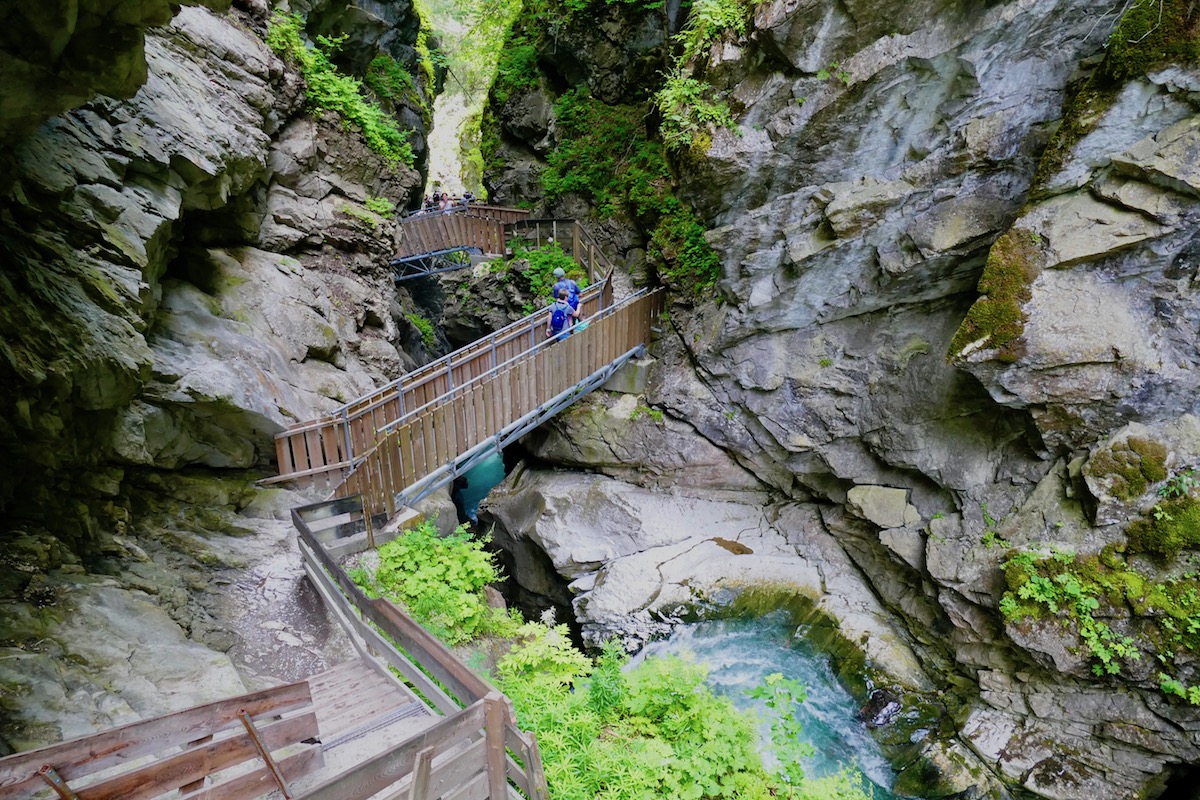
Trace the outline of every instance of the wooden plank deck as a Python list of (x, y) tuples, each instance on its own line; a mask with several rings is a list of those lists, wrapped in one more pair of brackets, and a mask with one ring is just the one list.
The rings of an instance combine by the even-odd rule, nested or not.
[(391, 675), (385, 675), (361, 659), (346, 662), (308, 679), (316, 712), (325, 766), (292, 782), (292, 790), (299, 798), (307, 790), (356, 765), (387, 750), (438, 722), (442, 717), (435, 716), (417, 696)]

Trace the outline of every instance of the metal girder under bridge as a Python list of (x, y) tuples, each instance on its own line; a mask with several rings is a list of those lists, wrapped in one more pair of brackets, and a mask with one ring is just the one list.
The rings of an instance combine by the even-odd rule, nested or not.
[(396, 272), (394, 279), (396, 283), (470, 267), (472, 263), (469, 255), (483, 255), (479, 247), (458, 246), (425, 254), (393, 259), (389, 264)]

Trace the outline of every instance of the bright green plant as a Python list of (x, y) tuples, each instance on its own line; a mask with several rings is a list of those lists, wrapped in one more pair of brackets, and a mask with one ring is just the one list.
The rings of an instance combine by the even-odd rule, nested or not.
[(483, 594), (483, 587), (499, 578), (493, 556), (483, 548), (487, 540), (474, 538), (462, 526), (451, 536), (439, 537), (432, 523), (426, 522), (379, 548), (380, 564), (375, 576), (383, 595), (406, 607), (416, 620), (449, 644), (459, 644), (486, 633), (512, 634), (514, 625), (506, 613), (489, 608)]
[(409, 312), (405, 316), (411, 324), (417, 329), (421, 336), (424, 347), (429, 351), (433, 351), (437, 346), (437, 340), (435, 331), (432, 323), (422, 315), (414, 312)]
[(298, 64), (307, 85), (306, 104), (310, 112), (334, 111), (342, 117), (346, 125), (360, 129), (369, 147), (392, 162), (412, 166), (414, 157), (406, 135), (400, 131), (394, 118), (364, 96), (361, 82), (356, 78), (340, 73), (330, 59), (347, 37), (317, 36), (315, 47), (306, 46), (301, 35), (304, 23), (300, 16), (277, 11), (268, 29), (267, 42), (272, 50)]
[(343, 203), (338, 210), (343, 214), (354, 219), (361, 223), (363, 227), (371, 230), (375, 230), (381, 222), (380, 217), (368, 210), (358, 206), (348, 203)]
[(728, 104), (716, 96), (714, 88), (705, 82), (676, 73), (668, 77), (666, 84), (655, 96), (654, 101), (662, 113), (663, 118), (660, 133), (668, 149), (702, 152), (711, 141), (708, 132), (711, 126), (734, 128), (735, 124)]
[(744, 33), (750, 10), (755, 3), (742, 0), (695, 0), (683, 29), (675, 39), (682, 47), (681, 62), (687, 62), (699, 55), (721, 36), (730, 31), (740, 34)]
[[(594, 202), (600, 216), (632, 215), (641, 227), (649, 233), (648, 256), (663, 281), (684, 294), (698, 296), (712, 286), (720, 275), (719, 258), (705, 239), (705, 229), (694, 212), (674, 195), (672, 174), (662, 144), (648, 138), (645, 123), (648, 109), (643, 105), (608, 106), (592, 98), (584, 87), (564, 93), (555, 104), (559, 146), (547, 156), (548, 166), (540, 178), (550, 200), (575, 192)], [(626, 143), (624, 147), (613, 147), (614, 142)]]
[(793, 785), (802, 784), (805, 776), (800, 759), (812, 756), (815, 752), (814, 748), (801, 739), (802, 727), (796, 716), (796, 707), (806, 700), (806, 687), (798, 680), (786, 678), (780, 673), (773, 673), (765, 677), (763, 684), (749, 691), (751, 698), (761, 699), (772, 714), (770, 723), (773, 743), (778, 764), (777, 776), (786, 783)]
[(851, 78), (850, 73), (844, 69), (840, 69), (837, 62), (832, 62), (828, 68), (819, 69), (816, 77), (820, 80), (828, 80), (835, 78), (846, 86), (850, 86)]
[(530, 313), (550, 299), (552, 289), (556, 279), (553, 273), (556, 268), (562, 268), (567, 277), (574, 279), (582, 289), (587, 287), (586, 271), (565, 252), (556, 241), (533, 249), (527, 249), (518, 245), (513, 246), (513, 260), (525, 259), (529, 265), (524, 274), (529, 284), (529, 290), (534, 299), (533, 304), (528, 304), (526, 312)]
[[(1154, 581), (1121, 559), (1118, 549), (1110, 547), (1100, 554), (1082, 557), (1068, 551), (1056, 551), (1049, 556), (1027, 551), (1016, 552), (1003, 564), (1009, 589), (999, 603), (1002, 614), (1011, 622), (1051, 615), (1075, 627), (1088, 654), (1094, 659), (1093, 670), (1098, 676), (1119, 674), (1121, 661), (1139, 660), (1143, 651), (1152, 652), (1163, 665), (1171, 667), (1178, 651), (1200, 652), (1200, 583), (1195, 572)], [(1118, 634), (1095, 616), (1104, 602), (1117, 611), (1124, 608), (1138, 621), (1138, 638)]]
[(390, 200), (384, 197), (368, 197), (364, 204), (367, 209), (378, 216), (385, 218), (390, 218), (394, 215), (396, 208), (395, 204)]
[(540, 680), (551, 681), (564, 685), (570, 685), (581, 676), (586, 676), (591, 668), (590, 660), (572, 645), (567, 625), (549, 626), (536, 622), (522, 624), (515, 632), (517, 642), (498, 663), (498, 673), (505, 682), (514, 682), (536, 676)]

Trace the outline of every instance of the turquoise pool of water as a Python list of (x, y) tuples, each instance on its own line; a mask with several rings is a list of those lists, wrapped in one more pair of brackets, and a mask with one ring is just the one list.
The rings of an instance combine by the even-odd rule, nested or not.
[(495, 486), (504, 480), (505, 475), (503, 459), (500, 454), (496, 453), (484, 458), (480, 463), (468, 470), (464, 475), (468, 482), (468, 486), (462, 490), (462, 496), (464, 508), (469, 518), (474, 519), (479, 504)]
[(859, 769), (873, 787), (875, 800), (898, 800), (890, 791), (895, 782), (895, 773), (863, 722), (858, 719), (859, 706), (836, 679), (828, 658), (793, 636), (795, 629), (783, 611), (752, 620), (717, 620), (677, 626), (670, 638), (649, 644), (637, 655), (688, 655), (709, 666), (709, 685), (716, 691), (729, 697), (738, 709), (755, 709), (763, 721), (761, 728), (764, 739), (769, 740), (768, 712), (761, 701), (751, 699), (746, 693), (774, 671), (803, 682), (807, 689), (807, 700), (797, 706), (797, 717), (803, 725), (803, 737), (815, 748), (816, 754), (802, 762), (806, 774), (817, 777), (833, 773), (849, 764)]

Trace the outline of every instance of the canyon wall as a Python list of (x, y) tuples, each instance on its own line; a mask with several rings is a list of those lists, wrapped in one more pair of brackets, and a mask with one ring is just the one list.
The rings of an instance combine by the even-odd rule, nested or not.
[[(955, 731), (923, 740), (907, 778), (923, 772), (927, 796), (975, 796), (1013, 789), (1052, 798), (1137, 797), (1189, 786), (1200, 740), (1200, 712), (1161, 690), (1163, 668), (1185, 685), (1196, 681), (1194, 656), (1161, 640), (1148, 621), (1164, 613), (1145, 597), (1101, 596), (1095, 614), (1116, 641), (1137, 641), (1143, 652), (1100, 662), (1073, 621), (1000, 612), (1006, 590), (1016, 606), (1013, 557), (1052, 558), (1165, 586), (1187, 574), (1187, 558), (1167, 564), (1127, 546), (1129, 525), (1150, 526), (1166, 479), (1196, 465), (1197, 316), (1195, 234), (1199, 222), (1197, 16), (1184, 4), (1135, 4), (1114, 34), (1122, 4), (1046, 0), (960, 4), (760, 3), (744, 35), (728, 34), (685, 67), (731, 108), (736, 124), (673, 160), (679, 195), (702, 216), (721, 264), (715, 302), (677, 295), (644, 394), (634, 407), (611, 401), (569, 413), (533, 450), (543, 463), (514, 479), (491, 509), (515, 548), (548, 552), (590, 637), (642, 636), (687, 609), (728, 605), (758, 577), (840, 610), (843, 636), (866, 643), (867, 665), (911, 698), (931, 679)], [(540, 80), (497, 104), (499, 190), (536, 186), (563, 137), (552, 111), (565, 86), (584, 86), (608, 103), (632, 102), (612, 52), (660, 48), (667, 37), (662, 9), (643, 17), (611, 8), (600, 25), (560, 24), (539, 54)], [(632, 267), (646, 269), (637, 223), (612, 212), (594, 227)], [(648, 509), (689, 494), (698, 510), (720, 493), (744, 510), (679, 514), (690, 521), (665, 536)], [(863, 635), (847, 596), (886, 608), (887, 630)], [(610, 521), (645, 510), (644, 540), (628, 541)], [(547, 466), (602, 471), (569, 490)], [(544, 206), (553, 211), (582, 203), (579, 195), (554, 195)]]

